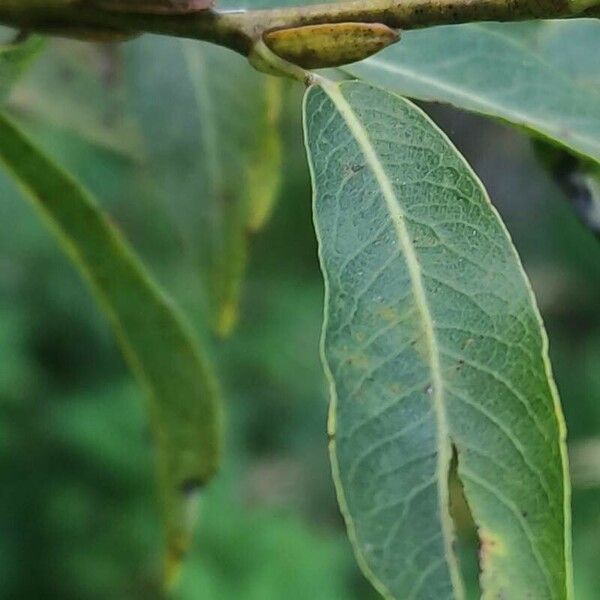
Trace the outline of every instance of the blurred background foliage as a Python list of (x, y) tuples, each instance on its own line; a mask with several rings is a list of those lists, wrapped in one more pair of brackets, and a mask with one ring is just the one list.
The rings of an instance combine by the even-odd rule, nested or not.
[[(358, 572), (338, 513), (329, 472), (325, 430), (327, 399), (318, 354), (323, 292), (311, 219), (311, 194), (301, 138), (301, 87), (285, 83), (274, 93), (272, 80), (255, 74), (228, 51), (146, 36), (123, 46), (98, 46), (53, 40), (10, 97), (10, 113), (60, 162), (73, 172), (96, 196), (163, 285), (176, 298), (214, 354), (227, 403), (226, 458), (221, 474), (202, 498), (196, 542), (175, 597), (182, 600), (267, 599), (369, 600), (377, 597)], [(130, 378), (108, 328), (83, 283), (12, 182), (0, 172), (0, 549), (0, 598), (160, 599), (160, 524), (155, 503), (152, 452), (142, 394)], [(574, 544), (577, 599), (597, 599), (600, 586), (600, 368), (600, 244), (580, 223), (559, 188), (538, 161), (528, 138), (506, 126), (433, 104), (426, 108), (457, 144), (483, 180), (508, 225), (531, 278), (548, 328), (554, 368), (569, 428), (574, 480)], [(248, 248), (250, 265), (242, 288), (238, 328), (230, 338), (213, 337), (215, 304), (214, 267), (225, 254), (233, 267), (216, 303), (222, 306), (223, 294), (237, 295)], [(272, 218), (258, 235), (249, 216), (272, 207), (252, 204), (267, 197), (276, 202)], [(245, 163), (232, 164), (235, 149), (243, 150)], [(269, 163), (281, 164), (280, 177), (273, 178)]]

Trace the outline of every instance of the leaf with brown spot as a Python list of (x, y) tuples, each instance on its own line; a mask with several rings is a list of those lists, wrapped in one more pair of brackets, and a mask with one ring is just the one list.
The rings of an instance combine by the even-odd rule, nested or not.
[[(451, 517), (449, 479), (454, 471), (459, 478), (481, 541), (481, 583), (483, 598), (564, 600), (571, 597), (570, 496), (565, 447), (565, 428), (549, 365), (545, 332), (528, 281), (509, 236), (478, 178), (450, 142), (422, 111), (401, 97), (361, 82), (325, 83), (307, 90), (304, 108), (305, 133), (314, 189), (314, 215), (326, 288), (322, 354), (331, 393), (329, 429), (331, 457), (339, 501), (359, 561), (366, 575), (385, 598), (403, 600), (456, 600), (465, 596), (454, 545), (455, 525)], [(438, 243), (418, 243), (418, 232), (429, 231)], [(365, 166), (351, 175), (343, 166), (350, 162)]]

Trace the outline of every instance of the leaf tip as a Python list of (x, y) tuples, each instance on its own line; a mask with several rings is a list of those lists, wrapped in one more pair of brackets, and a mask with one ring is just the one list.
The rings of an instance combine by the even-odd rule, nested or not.
[(178, 544), (172, 541), (168, 544), (164, 559), (164, 588), (169, 592), (174, 590), (180, 581), (183, 564), (188, 549), (186, 544), (181, 544), (181, 539)]
[(229, 337), (232, 333), (236, 326), (238, 321), (238, 310), (237, 303), (231, 301), (223, 303), (219, 308), (214, 327), (215, 332), (218, 337), (223, 339)]

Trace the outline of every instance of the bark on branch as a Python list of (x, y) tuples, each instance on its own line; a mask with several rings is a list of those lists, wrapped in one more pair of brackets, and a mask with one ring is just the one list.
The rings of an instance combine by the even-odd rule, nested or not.
[(380, 23), (395, 29), (407, 30), (438, 25), (488, 21), (516, 21), (532, 19), (557, 19), (579, 17), (600, 17), (600, 0), (352, 0), (338, 3), (260, 10), (235, 11), (201, 10), (209, 0), (0, 0), (0, 23), (25, 30), (87, 38), (118, 39), (145, 32), (209, 41), (232, 49), (246, 56), (250, 54), (255, 44), (266, 32), (309, 25), (358, 22), (363, 23)]

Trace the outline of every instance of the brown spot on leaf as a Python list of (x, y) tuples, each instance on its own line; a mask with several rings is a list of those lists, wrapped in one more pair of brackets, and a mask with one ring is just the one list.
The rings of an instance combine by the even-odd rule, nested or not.
[(399, 395), (402, 391), (402, 387), (399, 383), (394, 383), (389, 386), (389, 391), (394, 395)]
[(484, 528), (479, 528), (478, 533), (480, 542), (479, 549), (479, 558), (482, 571), (486, 569), (492, 556), (503, 554), (505, 550), (503, 543), (494, 533)]
[(389, 307), (384, 307), (376, 311), (377, 316), (384, 320), (389, 322), (393, 322), (398, 320), (398, 314), (395, 308)]
[(358, 368), (363, 369), (367, 368), (369, 366), (370, 362), (367, 356), (363, 354), (359, 354), (357, 355), (353, 355), (348, 358), (348, 362), (352, 365)]
[(188, 496), (193, 494), (202, 488), (202, 481), (198, 478), (191, 478), (184, 480), (181, 484), (181, 490), (184, 495)]

